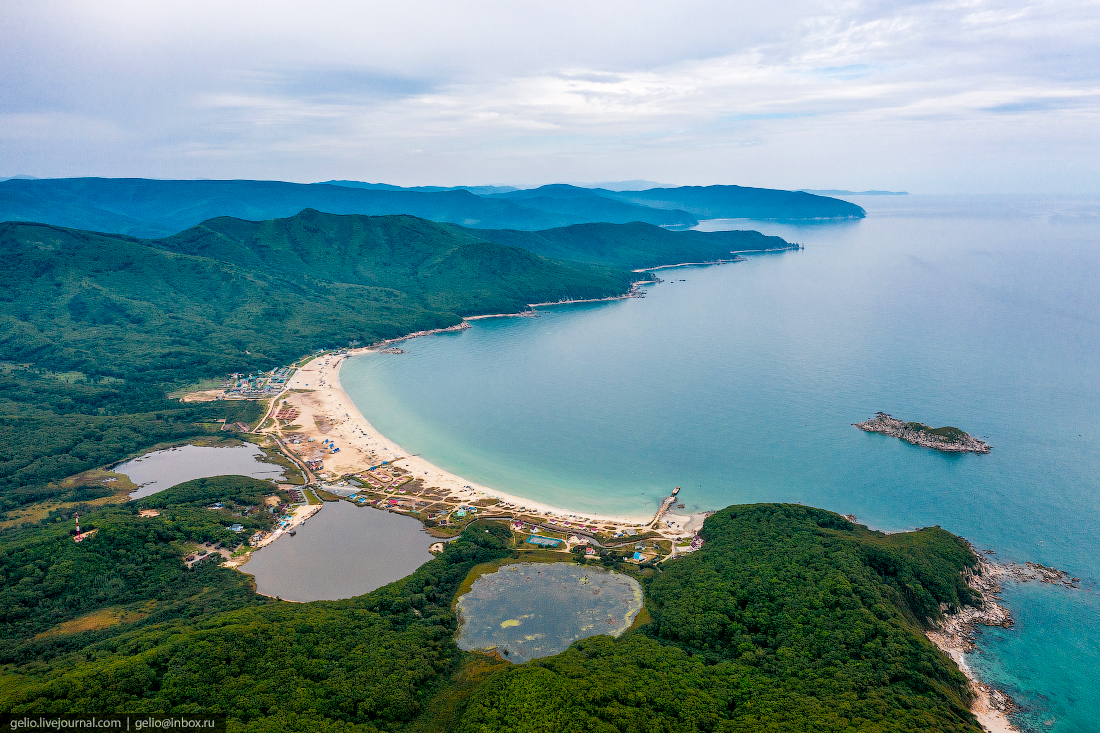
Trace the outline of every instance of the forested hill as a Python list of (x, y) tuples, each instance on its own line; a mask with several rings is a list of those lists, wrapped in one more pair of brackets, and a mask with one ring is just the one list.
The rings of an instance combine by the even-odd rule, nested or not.
[(342, 217), (307, 211), (291, 219), (257, 223), (223, 218), (160, 242), (42, 225), (12, 223), (0, 224), (0, 361), (38, 363), (56, 370), (73, 370), (130, 379), (142, 375), (170, 381), (274, 366), (318, 348), (372, 342), (421, 330), (456, 325), (464, 315), (523, 311), (527, 303), (619, 295), (627, 291), (634, 276), (620, 270), (551, 260), (522, 249), (486, 242), (462, 230), (411, 217)]
[(292, 278), (309, 277), (364, 284), (380, 284), (389, 278), (390, 268), (444, 230), (450, 232), (456, 241), (471, 243), (477, 241), (522, 248), (545, 257), (631, 270), (691, 262), (707, 262), (731, 258), (731, 252), (798, 248), (779, 237), (763, 235), (754, 231), (670, 231), (641, 221), (626, 224), (592, 223), (532, 232), (508, 229), (469, 229), (455, 225), (412, 225), (412, 217), (374, 217), (327, 214), (307, 209), (294, 217), (257, 222), (226, 217), (210, 220), (177, 235), (158, 240), (157, 245), (177, 252), (206, 256), (264, 270)]
[(733, 251), (758, 251), (784, 249), (797, 249), (798, 245), (791, 244), (776, 236), (766, 236), (756, 231), (673, 231), (637, 222), (626, 224), (608, 224), (592, 223), (532, 232), (503, 229), (497, 230), (475, 230), (478, 236), (490, 241), (524, 248), (548, 257), (633, 269), (643, 269), (683, 263), (729, 260)]
[(196, 501), (220, 497), (227, 505), (252, 503), (250, 480), (200, 479), (155, 502), (162, 516), (142, 519), (139, 504), (99, 509), (87, 517), (101, 532), (78, 546), (58, 527), (11, 542), (0, 558), (0, 665), (0, 711), (22, 713), (224, 712), (233, 732), (325, 731), (471, 733), (590, 733), (723, 731), (729, 733), (981, 733), (969, 710), (966, 678), (920, 632), (945, 607), (973, 601), (960, 575), (977, 560), (961, 540), (938, 528), (886, 535), (852, 524), (836, 514), (799, 505), (731, 506), (706, 519), (702, 551), (665, 563), (660, 572), (619, 567), (640, 576), (652, 621), (616, 639), (601, 635), (576, 642), (562, 654), (516, 665), (456, 649), (454, 596), (474, 564), (514, 555), (512, 532), (502, 524), (476, 523), (411, 576), (361, 597), (336, 602), (286, 603), (251, 594), (247, 577), (206, 560), (189, 569), (178, 559), (182, 546), (224, 530), (224, 521)]

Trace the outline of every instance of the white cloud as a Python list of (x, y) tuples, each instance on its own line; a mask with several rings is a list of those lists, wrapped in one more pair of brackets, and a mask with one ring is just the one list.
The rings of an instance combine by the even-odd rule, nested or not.
[(642, 178), (698, 183), (725, 182), (788, 187), (897, 187), (912, 190), (1100, 190), (1100, 94), (1100, 4), (1093, 2), (964, 1), (918, 2), (833, 1), (742, 6), (716, 2), (316, 2), (104, 2), (8, 3), (0, 15), (0, 174), (261, 177), (301, 180), (355, 178), (411, 184)]

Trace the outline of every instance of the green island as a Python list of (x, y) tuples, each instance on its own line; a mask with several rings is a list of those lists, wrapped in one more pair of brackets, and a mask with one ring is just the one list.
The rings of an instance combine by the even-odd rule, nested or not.
[[(232, 731), (981, 731), (968, 707), (972, 693), (964, 674), (922, 633), (948, 612), (982, 601), (963, 579), (980, 562), (964, 541), (937, 527), (887, 536), (830, 512), (791, 504), (732, 505), (708, 517), (700, 531), (702, 548), (664, 563), (636, 566), (611, 556), (600, 559), (642, 583), (645, 607), (632, 628), (617, 639), (595, 635), (558, 654), (516, 666), (495, 656), (458, 650), (455, 598), (485, 568), (525, 558), (506, 522), (474, 520), (433, 559), (402, 580), (350, 600), (292, 603), (258, 595), (251, 577), (220, 564), (253, 531), (270, 530), (275, 519), (262, 508), (281, 491), (269, 482), (234, 476), (194, 480), (137, 501), (127, 501), (132, 484), (104, 480), (113, 464), (158, 446), (244, 437), (228, 425), (257, 425), (269, 411), (264, 400), (185, 403), (168, 395), (222, 374), (272, 368), (316, 351), (456, 325), (466, 316), (524, 310), (530, 302), (626, 296), (638, 280), (636, 251), (594, 246), (593, 262), (555, 260), (513, 245), (487, 241), (471, 230), (405, 216), (336, 216), (308, 211), (289, 219), (259, 222), (220, 218), (168, 238), (154, 241), (20, 222), (0, 226), (0, 436), (0, 713), (222, 712)], [(713, 238), (652, 236), (661, 256), (690, 262)], [(542, 240), (582, 248), (583, 238), (541, 234)], [(85, 537), (74, 543), (74, 515), (79, 513)]]

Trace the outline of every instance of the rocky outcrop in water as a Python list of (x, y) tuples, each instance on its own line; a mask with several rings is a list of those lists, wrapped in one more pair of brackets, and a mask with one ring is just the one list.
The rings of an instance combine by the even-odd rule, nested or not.
[(989, 453), (992, 447), (982, 441), (955, 427), (933, 428), (920, 422), (905, 422), (879, 411), (874, 418), (862, 423), (854, 423), (855, 427), (868, 432), (876, 432), (899, 438), (913, 444), (946, 452), (964, 452)]

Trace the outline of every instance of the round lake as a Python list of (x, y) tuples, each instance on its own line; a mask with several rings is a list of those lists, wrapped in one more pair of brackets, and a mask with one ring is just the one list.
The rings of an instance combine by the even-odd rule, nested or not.
[(513, 662), (522, 662), (559, 653), (576, 640), (602, 634), (618, 636), (628, 628), (642, 607), (642, 588), (632, 577), (599, 568), (566, 563), (518, 563), (505, 566), (495, 572), (478, 577), (457, 603), (461, 619), (458, 646), (467, 651), (499, 649), (503, 658)]
[(436, 540), (423, 531), (421, 523), (410, 517), (340, 501), (326, 503), (321, 511), (296, 528), (295, 536), (285, 535), (255, 553), (241, 570), (255, 576), (258, 593), (293, 601), (335, 600), (358, 596), (405, 577), (433, 557), (427, 549)]

